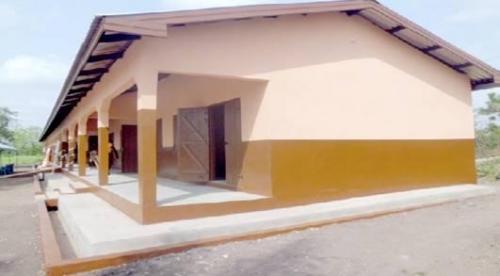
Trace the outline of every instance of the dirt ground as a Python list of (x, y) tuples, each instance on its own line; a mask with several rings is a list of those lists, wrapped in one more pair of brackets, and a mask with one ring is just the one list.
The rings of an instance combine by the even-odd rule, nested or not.
[(32, 185), (32, 177), (24, 178), (7, 179), (0, 180), (0, 275), (4, 276), (11, 275), (19, 276), (44, 275), (41, 265), (41, 251), (39, 241), (38, 214), (35, 203)]
[(212, 247), (194, 249), (178, 254), (171, 254), (115, 268), (107, 269), (84, 275), (266, 275), (441, 275), (500, 275), (500, 194), (471, 200), (387, 216), (311, 229), (252, 241), (235, 242)]

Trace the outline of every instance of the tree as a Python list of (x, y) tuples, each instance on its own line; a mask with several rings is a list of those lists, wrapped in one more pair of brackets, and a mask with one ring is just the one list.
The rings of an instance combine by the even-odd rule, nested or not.
[(19, 128), (15, 130), (13, 135), (14, 139), (14, 146), (16, 147), (18, 155), (25, 155), (32, 156), (39, 155), (42, 151), (42, 147), (38, 140), (41, 130), (39, 127), (29, 127), (25, 128)]
[(488, 157), (493, 156), (500, 155), (500, 127), (497, 123), (497, 119), (500, 118), (500, 94), (491, 93), (487, 96), (489, 97), (486, 107), (479, 109), (479, 114), (482, 115), (489, 116), (490, 122), (486, 128), (478, 129), (476, 131), (476, 148), (478, 157)]
[(13, 136), (13, 132), (11, 129), (11, 125), (16, 118), (17, 113), (5, 107), (0, 107), (0, 141), (4, 140), (5, 141), (12, 142), (14, 137)]
[(493, 93), (487, 94), (489, 99), (485, 108), (481, 108), (479, 111), (480, 114), (483, 115), (489, 116), (490, 120), (494, 121), (497, 117), (500, 117), (500, 94)]

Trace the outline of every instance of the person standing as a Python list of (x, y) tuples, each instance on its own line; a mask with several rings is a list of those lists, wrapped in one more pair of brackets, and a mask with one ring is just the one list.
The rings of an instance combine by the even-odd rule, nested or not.
[(118, 153), (113, 144), (114, 143), (109, 143), (109, 161), (108, 163), (109, 167), (109, 171), (110, 171), (115, 161), (118, 157)]
[(98, 167), (99, 162), (98, 159), (98, 154), (96, 150), (91, 150), (89, 153), (89, 166), (94, 167)]

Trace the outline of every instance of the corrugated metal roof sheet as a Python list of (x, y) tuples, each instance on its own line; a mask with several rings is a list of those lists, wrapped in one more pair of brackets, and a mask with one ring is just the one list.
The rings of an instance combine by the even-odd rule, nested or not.
[(433, 41), (413, 32), (412, 30), (406, 29), (402, 30), (402, 31), (395, 33), (396, 36), (420, 48), (421, 49), (427, 48), (435, 45)]
[(489, 79), (492, 83), (495, 77), (493, 73), (483, 69), (477, 65), (465, 56), (457, 53), (444, 46), (438, 41), (422, 34), (422, 30), (417, 27), (390, 18), (381, 10), (372, 8), (361, 10), (358, 15), (369, 21), (407, 43), (445, 64), (451, 68), (457, 71), (465, 74), (469, 77), (474, 89), (474, 84), (478, 82), (487, 82)]

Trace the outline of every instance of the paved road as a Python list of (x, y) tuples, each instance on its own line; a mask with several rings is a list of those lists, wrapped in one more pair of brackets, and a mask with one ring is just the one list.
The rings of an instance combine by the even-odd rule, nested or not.
[(281, 235), (253, 241), (236, 242), (212, 247), (195, 249), (179, 254), (171, 254), (124, 266), (95, 272), (91, 275), (287, 275), (440, 275), (500, 275), (500, 196), (490, 196), (478, 199), (366, 220), (334, 225)]
[(29, 178), (20, 178), (8, 180), (0, 180), (0, 275), (5, 276), (10, 275), (19, 276), (44, 275), (41, 266), (41, 254), (39, 242), (38, 217), (32, 187), (31, 177)]

